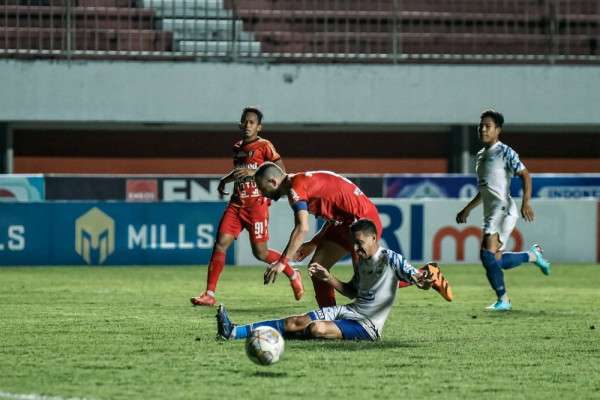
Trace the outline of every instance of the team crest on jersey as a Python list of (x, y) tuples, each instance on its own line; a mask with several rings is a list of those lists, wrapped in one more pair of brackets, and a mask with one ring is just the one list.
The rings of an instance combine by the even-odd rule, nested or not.
[(234, 157), (234, 158), (239, 159), (250, 158), (254, 155), (255, 151), (252, 150), (248, 152), (246, 152), (242, 150), (241, 150), (237, 152), (236, 153)]

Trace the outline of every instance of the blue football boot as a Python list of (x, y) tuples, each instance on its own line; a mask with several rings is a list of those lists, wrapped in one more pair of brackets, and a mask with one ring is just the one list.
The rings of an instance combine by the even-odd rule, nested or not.
[(485, 308), (492, 311), (509, 311), (512, 309), (512, 305), (510, 301), (503, 301), (499, 299), (498, 301), (493, 304)]
[(537, 244), (533, 244), (530, 249), (530, 252), (534, 254), (536, 258), (534, 262), (540, 269), (543, 274), (545, 275), (549, 275), (550, 273), (550, 269), (551, 265), (549, 261), (545, 259), (544, 259), (542, 254), (543, 252), (541, 246)]
[(224, 305), (220, 304), (218, 308), (216, 316), (217, 322), (218, 337), (223, 338), (221, 339), (227, 340), (231, 339), (235, 326), (231, 321), (229, 317), (228, 313)]

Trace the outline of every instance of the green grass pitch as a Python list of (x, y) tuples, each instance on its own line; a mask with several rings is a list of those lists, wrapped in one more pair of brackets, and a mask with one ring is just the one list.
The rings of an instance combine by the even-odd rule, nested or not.
[[(318, 399), (376, 398), (381, 399), (577, 399), (600, 398), (600, 265), (555, 265), (551, 277), (544, 277), (535, 267), (527, 266), (506, 272), (507, 286), (515, 309), (502, 314), (483, 311), (494, 300), (481, 266), (446, 266), (442, 269), (453, 285), (455, 301), (447, 304), (435, 291), (421, 291), (414, 288), (401, 289), (380, 343), (287, 340), (282, 361), (270, 367), (255, 366), (245, 357), (243, 341), (227, 342), (215, 340), (215, 309), (191, 307), (189, 297), (204, 288), (206, 268), (196, 267), (0, 268), (0, 398), (26, 394), (91, 399)], [(286, 279), (280, 277), (274, 286), (262, 286), (263, 267), (226, 267), (219, 285), (218, 299), (227, 305), (233, 320), (241, 323), (301, 313), (315, 308), (312, 286), (304, 273), (307, 292), (301, 302), (294, 301)], [(351, 268), (338, 266), (332, 272), (346, 280)], [(338, 295), (339, 304), (346, 300)]]

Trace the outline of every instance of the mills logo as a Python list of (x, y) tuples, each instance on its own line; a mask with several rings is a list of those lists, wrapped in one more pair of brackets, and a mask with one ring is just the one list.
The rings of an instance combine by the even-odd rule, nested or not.
[(113, 219), (98, 208), (94, 207), (77, 219), (75, 223), (75, 251), (89, 264), (94, 264), (96, 259), (98, 265), (104, 263), (108, 256), (114, 252), (115, 244), (115, 223)]

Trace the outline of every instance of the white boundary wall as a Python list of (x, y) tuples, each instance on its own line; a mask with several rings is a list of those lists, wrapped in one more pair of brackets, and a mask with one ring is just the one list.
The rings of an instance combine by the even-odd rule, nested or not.
[[(374, 199), (379, 208), (384, 230), (384, 237), (391, 243), (384, 243), (393, 248), (398, 245), (403, 253), (412, 261), (438, 260), (444, 263), (479, 263), (479, 253), (482, 213), (481, 205), (472, 213), (467, 224), (459, 225), (455, 223), (455, 215), (467, 202), (460, 200), (410, 200)], [(514, 237), (508, 244), (508, 251), (527, 250), (532, 243), (542, 244), (546, 255), (553, 263), (566, 262), (589, 262), (593, 263), (598, 261), (598, 250), (599, 202), (593, 198), (584, 200), (531, 200), (537, 219), (532, 223), (527, 223), (523, 219), (519, 219)], [(270, 247), (280, 251), (286, 244), (293, 225), (293, 212), (286, 202), (282, 200), (271, 206), (270, 230), (271, 234)], [(261, 264), (253, 258), (247, 236), (245, 231), (236, 243), (237, 265), (254, 265)], [(315, 230), (315, 221), (311, 219), (311, 236)]]
[(263, 108), (269, 126), (280, 124), (298, 126), (318, 124), (387, 126), (404, 125), (472, 124), (477, 122), (479, 113), (483, 108), (494, 107), (506, 114), (509, 124), (539, 125), (600, 124), (600, 68), (595, 66), (503, 65), (268, 65), (174, 62), (141, 62), (18, 60), (0, 60), (0, 121), (11, 122), (42, 123), (52, 122), (162, 124), (206, 124), (230, 126), (238, 120), (241, 108), (246, 105), (257, 105)]

